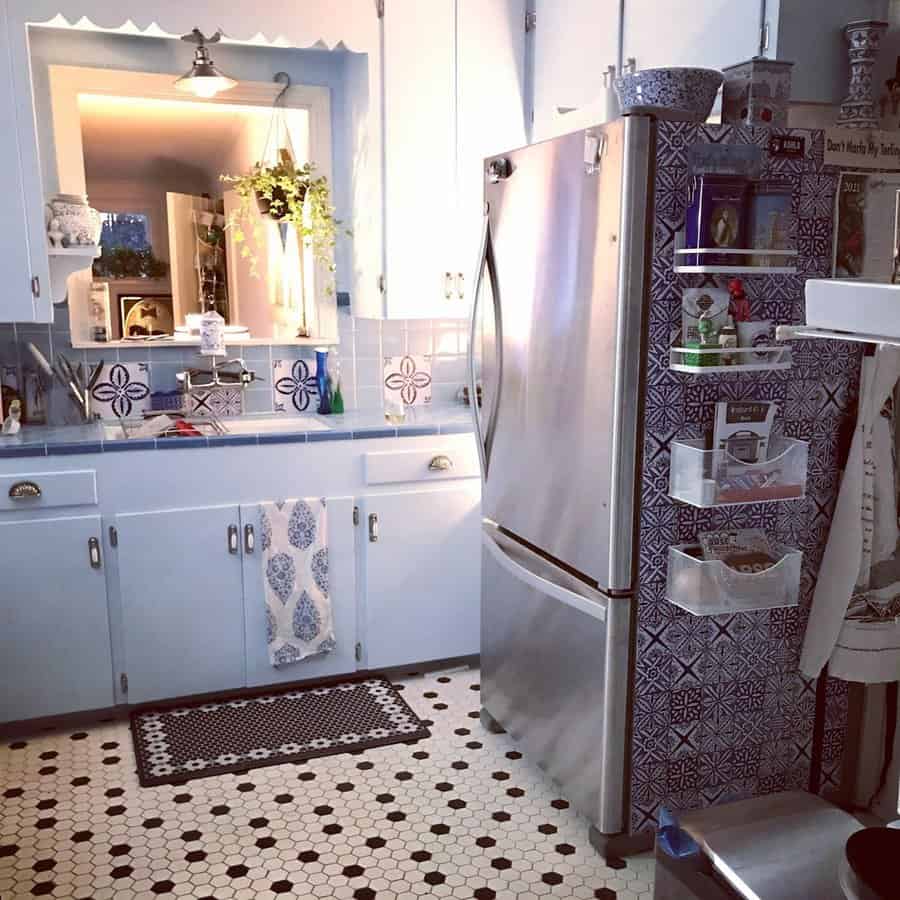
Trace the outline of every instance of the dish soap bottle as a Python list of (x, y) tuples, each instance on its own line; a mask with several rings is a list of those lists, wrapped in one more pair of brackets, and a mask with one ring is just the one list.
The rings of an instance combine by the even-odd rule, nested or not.
[(207, 309), (203, 314), (200, 321), (200, 351), (203, 356), (226, 356), (225, 335), (225, 319), (216, 311), (214, 299), (211, 299)]

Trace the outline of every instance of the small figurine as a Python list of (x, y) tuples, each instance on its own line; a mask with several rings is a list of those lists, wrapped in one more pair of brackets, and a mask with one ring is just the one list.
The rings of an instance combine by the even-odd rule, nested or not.
[(2, 435), (14, 435), (18, 434), (21, 428), (21, 401), (17, 398), (11, 401), (8, 414), (2, 425)]
[(743, 287), (741, 279), (736, 278), (730, 280), (728, 284), (728, 289), (730, 296), (729, 313), (734, 323), (751, 321), (751, 315), (750, 304)]
[(62, 248), (65, 235), (61, 229), (59, 219), (54, 217), (49, 221), (47, 235), (52, 247)]
[(704, 310), (701, 314), (698, 320), (697, 329), (702, 347), (711, 347), (717, 345), (714, 323), (708, 311)]

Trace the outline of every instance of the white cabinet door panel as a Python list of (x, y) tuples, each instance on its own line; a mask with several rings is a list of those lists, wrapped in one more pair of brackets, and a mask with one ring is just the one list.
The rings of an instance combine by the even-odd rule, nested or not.
[(702, 67), (719, 69), (749, 59), (758, 53), (761, 27), (761, 4), (752, 0), (624, 0), (623, 59), (634, 58), (638, 69), (672, 66)]
[[(0, 80), (0, 120), (4, 125), (0, 139), (0, 195), (4, 199), (0, 205), (0, 271), (3, 277), (3, 291), (0, 297), (0, 322), (29, 322), (35, 320), (35, 305), (31, 288), (31, 265), (27, 235), (20, 147), (15, 121), (15, 106), (14, 83), (10, 76), (12, 69), (7, 22), (7, 5), (5, 0), (0, 0), (0, 69), (4, 76)], [(49, 293), (49, 284), (43, 287)], [(46, 254), (46, 248), (42, 245), (41, 250)]]
[[(325, 677), (353, 672), (356, 668), (355, 649), (357, 641), (357, 610), (355, 556), (355, 529), (353, 525), (353, 497), (327, 498), (329, 577), (329, 593), (334, 619), (336, 647), (334, 651), (305, 659), (293, 664), (275, 668), (270, 663), (267, 650), (264, 581), (261, 546), (259, 542), (259, 504), (249, 504), (241, 507), (242, 536), (244, 543), (244, 612), (247, 682), (250, 687)], [(246, 537), (246, 526), (252, 526), (255, 540), (252, 551), (248, 552)]]
[(457, 254), (454, 268), (463, 278), (463, 297), (456, 297), (445, 315), (466, 317), (471, 307), (474, 275), (482, 231), (484, 192), (483, 162), (486, 157), (523, 146), (526, 142), (524, 96), (525, 70), (525, 0), (457, 0), (457, 48), (458, 188), (456, 196)]
[[(369, 496), (361, 503), (364, 589), (363, 636), (364, 659), (368, 668), (381, 668), (479, 653), (480, 637), (480, 482), (476, 482), (451, 490), (434, 489)], [(370, 524), (370, 516), (377, 516), (377, 522)]]
[(450, 268), (455, 238), (454, 204), (456, 155), (455, 112), (455, 7), (453, 0), (392, 0), (387, 4), (384, 22), (385, 207), (386, 275), (386, 315), (391, 318), (419, 318), (440, 316), (444, 274)]
[(128, 703), (135, 703), (244, 687), (244, 641), (240, 541), (229, 550), (229, 528), (233, 526), (238, 536), (239, 510), (235, 506), (182, 509), (117, 516), (119, 577), (123, 628), (124, 668), (128, 675)]
[[(619, 48), (619, 0), (536, 0), (537, 25), (534, 35), (534, 139), (538, 141), (573, 130), (556, 112), (559, 107), (580, 108), (595, 103), (604, 93), (602, 77), (608, 66), (617, 64)], [(659, 20), (654, 17), (651, 21), (655, 27)]]
[(93, 569), (89, 555), (89, 540), (101, 538), (101, 521), (99, 515), (0, 523), (0, 683), (0, 722), (110, 707), (113, 703), (113, 678), (105, 575), (102, 567)]

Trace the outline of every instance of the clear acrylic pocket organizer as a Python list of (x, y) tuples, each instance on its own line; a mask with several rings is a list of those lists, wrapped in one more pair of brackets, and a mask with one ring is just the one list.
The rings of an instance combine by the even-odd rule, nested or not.
[(704, 560), (689, 554), (687, 550), (696, 549), (692, 544), (669, 547), (666, 597), (669, 601), (694, 615), (709, 615), (792, 606), (798, 604), (802, 557), (802, 551), (786, 547), (776, 547), (776, 554), (781, 559), (771, 567), (758, 573), (744, 573), (730, 567), (720, 560)]
[(785, 501), (804, 497), (806, 492), (808, 443), (788, 438), (772, 437), (769, 443), (769, 457), (764, 461), (753, 463), (742, 462), (724, 450), (706, 450), (704, 439), (672, 441), (669, 496), (690, 505), (703, 508), (759, 502)]

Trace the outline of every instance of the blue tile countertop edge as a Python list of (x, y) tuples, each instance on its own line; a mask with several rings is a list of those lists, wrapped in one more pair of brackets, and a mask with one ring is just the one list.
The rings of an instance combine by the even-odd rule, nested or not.
[[(351, 413), (338, 417), (308, 416), (317, 422), (328, 426), (327, 430), (302, 430), (286, 420), (284, 431), (271, 431), (271, 422), (277, 421), (277, 416), (259, 417), (268, 427), (257, 433), (249, 432), (202, 437), (102, 439), (103, 426), (99, 424), (36, 428), (26, 429), (24, 434), (13, 437), (0, 437), (0, 459), (90, 454), (159, 449), (168, 450), (324, 442), (471, 433), (473, 429), (469, 410), (463, 407), (411, 411), (409, 421), (396, 426), (387, 426), (380, 411)], [(33, 440), (39, 433), (46, 438), (40, 441)]]

